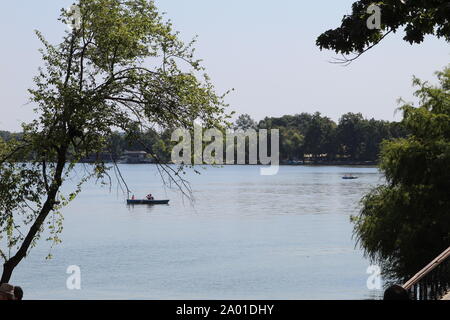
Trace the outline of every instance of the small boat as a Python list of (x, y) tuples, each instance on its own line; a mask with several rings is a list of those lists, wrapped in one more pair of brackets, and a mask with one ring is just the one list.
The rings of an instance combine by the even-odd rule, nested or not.
[(358, 179), (358, 177), (350, 175), (346, 175), (342, 177), (342, 179), (347, 180), (351, 180)]
[(128, 205), (158, 205), (169, 204), (169, 201), (171, 200), (132, 200), (128, 199), (127, 202)]

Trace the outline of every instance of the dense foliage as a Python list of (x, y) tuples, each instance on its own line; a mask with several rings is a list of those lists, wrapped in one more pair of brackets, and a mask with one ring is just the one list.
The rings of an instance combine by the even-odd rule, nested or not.
[(415, 94), (420, 98), (420, 106), (416, 108), (408, 103), (402, 107), (404, 115), (403, 124), (410, 133), (407, 137), (384, 142), (381, 151), (381, 168), (386, 178), (386, 184), (373, 189), (362, 201), (363, 207), (359, 216), (355, 218), (355, 233), (360, 244), (370, 258), (382, 266), (384, 274), (390, 279), (403, 280), (412, 276), (450, 246), (450, 199), (449, 195), (450, 185), (450, 67), (437, 74), (441, 85), (433, 86), (415, 79), (414, 84), (420, 87)]
[[(377, 162), (379, 155), (381, 141), (407, 136), (405, 128), (398, 123), (364, 118), (362, 114), (347, 113), (342, 116), (338, 123), (318, 113), (312, 114), (303, 113), (295, 115), (288, 115), (278, 118), (266, 118), (258, 123), (247, 114), (240, 115), (233, 125), (234, 130), (265, 129), (280, 129), (280, 159), (283, 163), (303, 161), (307, 158), (311, 162), (328, 162), (332, 161), (349, 162)], [(123, 132), (113, 132), (110, 136), (104, 153), (110, 154), (112, 159), (118, 160), (127, 151), (147, 151), (156, 156), (159, 161), (170, 162), (171, 151), (174, 144), (171, 140), (171, 130), (157, 130), (150, 129), (145, 132), (130, 135)], [(7, 140), (19, 135), (0, 131), (0, 136)]]
[[(344, 16), (341, 24), (338, 28), (329, 30), (320, 35), (317, 40), (317, 45), (322, 49), (328, 49), (333, 50), (337, 53), (346, 55), (351, 54), (355, 54), (359, 55), (378, 43), (388, 34), (392, 32), (396, 32), (403, 28), (405, 33), (404, 40), (412, 44), (423, 42), (426, 35), (433, 35), (444, 38), (446, 41), (450, 41), (450, 2), (446, 0), (386, 0), (382, 1), (364, 0), (359, 0), (353, 4), (351, 14)], [(381, 29), (368, 29), (367, 22), (372, 13), (367, 12), (370, 5), (377, 4), (381, 10)]]
[(287, 161), (305, 160), (305, 155), (312, 161), (362, 161), (376, 162), (378, 158), (380, 144), (383, 140), (406, 136), (406, 131), (399, 123), (364, 118), (362, 114), (347, 113), (340, 118), (338, 123), (318, 113), (313, 114), (301, 113), (302, 114), (284, 116), (280, 118), (266, 118), (258, 124), (258, 128), (280, 129), (280, 155), (282, 160)]

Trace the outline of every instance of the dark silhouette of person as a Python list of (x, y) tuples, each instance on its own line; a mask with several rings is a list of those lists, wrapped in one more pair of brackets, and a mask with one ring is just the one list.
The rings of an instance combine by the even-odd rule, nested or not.
[(409, 296), (408, 291), (401, 286), (397, 285), (391, 285), (384, 293), (384, 300), (399, 301), (404, 300), (402, 301), (410, 300)]
[(22, 300), (23, 296), (23, 291), (21, 287), (19, 286), (15, 286), (14, 289), (14, 294), (15, 300)]

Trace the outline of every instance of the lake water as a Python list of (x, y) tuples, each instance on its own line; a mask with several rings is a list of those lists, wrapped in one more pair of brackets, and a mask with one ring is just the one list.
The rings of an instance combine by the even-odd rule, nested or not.
[[(174, 191), (164, 189), (154, 165), (121, 165), (121, 170), (129, 186), (138, 198), (150, 192), (157, 198), (171, 199), (170, 206), (128, 206), (115, 183), (111, 189), (89, 182), (79, 197), (65, 209), (65, 228), (62, 235), (63, 243), (52, 250), (53, 260), (45, 260), (50, 245), (43, 240), (17, 268), (11, 282), (24, 288), (26, 299), (371, 299), (379, 296), (381, 291), (370, 291), (367, 287), (369, 261), (365, 259), (352, 238), (350, 215), (358, 213), (359, 200), (371, 187), (383, 182), (376, 168), (341, 167), (283, 166), (276, 176), (260, 176), (257, 166), (228, 166), (203, 170), (201, 175), (188, 174), (195, 197), (194, 205)], [(68, 290), (66, 286), (67, 267), (75, 264), (81, 268), (81, 290)], [(345, 180), (341, 178), (346, 172), (359, 176), (359, 180)]]

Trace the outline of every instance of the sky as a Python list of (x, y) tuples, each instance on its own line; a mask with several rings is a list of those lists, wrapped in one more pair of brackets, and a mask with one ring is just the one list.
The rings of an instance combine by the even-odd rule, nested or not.
[[(446, 40), (427, 37), (424, 43), (412, 46), (402, 40), (403, 31), (391, 36), (347, 67), (329, 63), (336, 55), (330, 51), (321, 51), (315, 45), (315, 40), (322, 32), (338, 26), (343, 15), (351, 12), (352, 0), (317, 0), (313, 1), (295, 0), (156, 0), (156, 5), (181, 33), (181, 38), (187, 42), (197, 35), (197, 57), (201, 58), (219, 94), (234, 89), (225, 101), (230, 104), (229, 111), (234, 111), (238, 114), (247, 113), (258, 121), (265, 117), (318, 111), (336, 121), (346, 112), (360, 112), (367, 117), (392, 121), (399, 120), (401, 115), (395, 112), (398, 98), (413, 101), (412, 75), (436, 83), (434, 72), (449, 64), (450, 48)], [(39, 29), (50, 42), (59, 43), (66, 27), (57, 20), (61, 8), (68, 8), (73, 1), (59, 0), (44, 1), (26, 0), (2, 1), (0, 12), (1, 47), (0, 54), (0, 130), (19, 131), (21, 123), (34, 119), (33, 106), (27, 103), (29, 98), (27, 89), (31, 87), (38, 68), (42, 64), (38, 50), (41, 46), (34, 33), (35, 29)]]

